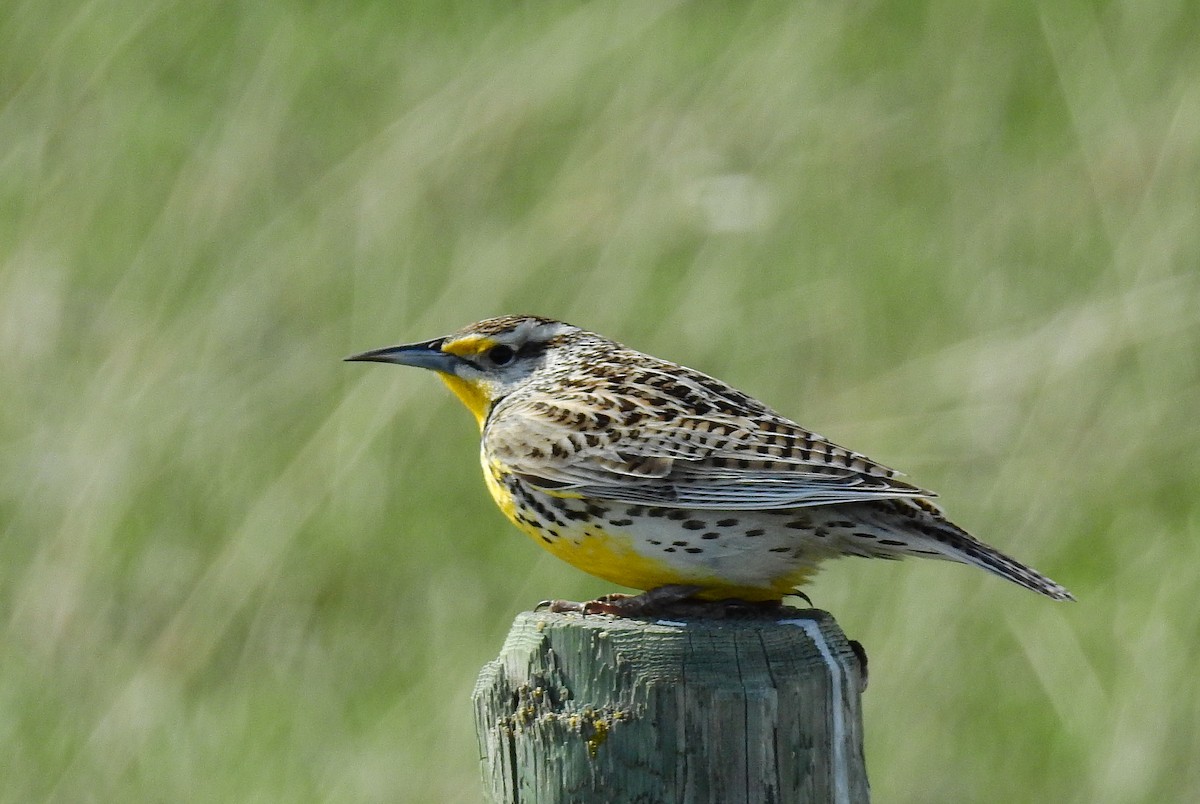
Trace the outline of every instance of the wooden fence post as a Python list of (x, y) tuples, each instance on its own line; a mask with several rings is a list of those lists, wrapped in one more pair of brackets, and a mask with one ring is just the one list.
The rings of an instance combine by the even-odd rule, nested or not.
[(860, 697), (864, 671), (842, 632), (828, 612), (788, 609), (780, 619), (737, 619), (647, 620), (532, 612), (518, 615), (498, 658), (484, 666), (473, 694), (487, 800), (529, 804), (605, 802), (833, 802), (845, 804), (869, 801), (863, 752)]

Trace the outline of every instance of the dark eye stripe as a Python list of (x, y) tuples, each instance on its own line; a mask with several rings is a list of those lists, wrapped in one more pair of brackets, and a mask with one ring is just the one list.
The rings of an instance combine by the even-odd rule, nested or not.
[(521, 345), (517, 353), (517, 359), (526, 359), (538, 356), (545, 352), (548, 344), (544, 341), (529, 341)]

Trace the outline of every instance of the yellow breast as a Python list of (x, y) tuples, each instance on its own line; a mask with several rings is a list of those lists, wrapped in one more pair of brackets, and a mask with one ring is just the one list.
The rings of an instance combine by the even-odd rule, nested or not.
[[(700, 569), (688, 571), (638, 551), (638, 540), (627, 530), (613, 527), (601, 519), (588, 520), (568, 519), (564, 525), (547, 526), (530, 508), (521, 505), (504, 482), (506, 474), (502, 466), (490, 461), (481, 451), (481, 461), (488, 491), (508, 519), (541, 547), (562, 560), (588, 573), (621, 586), (644, 590), (671, 584), (701, 585), (707, 589), (697, 597), (712, 599), (738, 598), (746, 600), (778, 599), (791, 590), (802, 578), (779, 578), (761, 587), (733, 585)], [(545, 492), (535, 492), (540, 495), (551, 496)]]
[(541, 525), (531, 524), (502, 480), (504, 473), (502, 468), (481, 455), (487, 488), (498, 506), (508, 519), (544, 549), (575, 567), (616, 584), (637, 589), (648, 589), (667, 584), (680, 582), (677, 572), (661, 562), (644, 557), (634, 549), (633, 540), (627, 533), (614, 532), (611, 528), (601, 528), (586, 521), (570, 521), (566, 527), (557, 529), (553, 536)]

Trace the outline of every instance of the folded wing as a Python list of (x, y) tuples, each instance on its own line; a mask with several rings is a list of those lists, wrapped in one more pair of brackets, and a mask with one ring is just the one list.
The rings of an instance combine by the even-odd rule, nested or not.
[(502, 402), (487, 423), (487, 457), (546, 491), (645, 505), (738, 510), (791, 508), (893, 498), (930, 498), (936, 495), (899, 480), (898, 472), (826, 440), (712, 378), (686, 370), (663, 381), (655, 398), (646, 399), (609, 388), (591, 388), (551, 398), (532, 395)]

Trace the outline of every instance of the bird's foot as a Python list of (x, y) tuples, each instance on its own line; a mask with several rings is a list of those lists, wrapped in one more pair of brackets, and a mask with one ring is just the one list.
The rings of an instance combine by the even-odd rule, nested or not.
[(747, 618), (778, 615), (784, 606), (780, 600), (752, 601), (737, 599), (727, 599), (711, 601), (695, 599), (694, 595), (704, 587), (689, 585), (666, 585), (635, 595), (617, 593), (606, 595), (591, 601), (581, 602), (562, 600), (549, 600), (541, 602), (534, 608), (559, 613), (604, 614), (620, 617), (710, 618)]
[(703, 588), (687, 585), (666, 585), (635, 595), (616, 593), (605, 595), (591, 601), (579, 602), (564, 600), (550, 600), (540, 602), (534, 609), (539, 610), (545, 609), (557, 613), (605, 614), (622, 617), (639, 617), (663, 614), (671, 606), (685, 600)]

